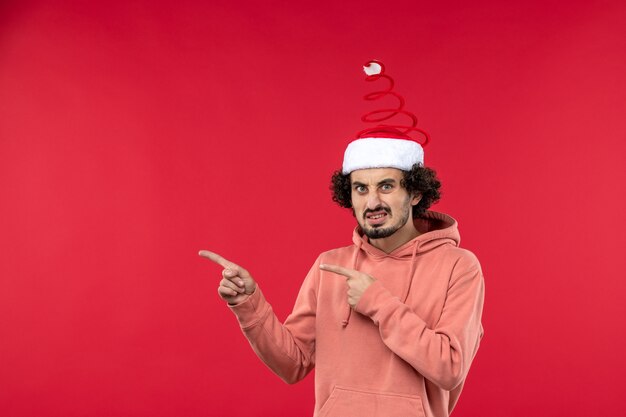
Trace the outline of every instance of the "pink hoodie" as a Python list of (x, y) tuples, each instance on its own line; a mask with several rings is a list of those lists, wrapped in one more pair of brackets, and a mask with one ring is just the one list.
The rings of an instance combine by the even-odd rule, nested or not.
[[(279, 376), (289, 384), (303, 379), (315, 366), (316, 403), (314, 417), (400, 417), (421, 416), (436, 417), (449, 416), (458, 399), (483, 334), (481, 321), (484, 293), (484, 282), (479, 262), (471, 252), (458, 247), (460, 239), (456, 220), (444, 214), (430, 211), (415, 223), (421, 234), (389, 254), (377, 249), (355, 230), (353, 238), (354, 245), (329, 251), (320, 255), (305, 279), (292, 312), (282, 325), (259, 288), (245, 301), (231, 308), (257, 355)], [(347, 287), (344, 277), (319, 269), (320, 263), (340, 265), (367, 273), (377, 279), (364, 293), (353, 312), (347, 303)]]

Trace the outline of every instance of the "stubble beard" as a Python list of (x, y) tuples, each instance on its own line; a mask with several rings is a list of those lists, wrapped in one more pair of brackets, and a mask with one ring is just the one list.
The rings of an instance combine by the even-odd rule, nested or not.
[[(392, 236), (395, 232), (403, 227), (408, 221), (412, 211), (412, 206), (409, 206), (404, 209), (402, 213), (402, 216), (397, 224), (387, 227), (372, 227), (367, 225), (364, 212), (364, 219), (362, 224), (360, 224), (361, 229), (366, 236), (370, 239), (377, 239), (386, 238)], [(391, 210), (384, 208), (380, 208), (387, 212), (388, 216), (392, 217), (391, 216)], [(379, 209), (378, 207), (374, 211)]]

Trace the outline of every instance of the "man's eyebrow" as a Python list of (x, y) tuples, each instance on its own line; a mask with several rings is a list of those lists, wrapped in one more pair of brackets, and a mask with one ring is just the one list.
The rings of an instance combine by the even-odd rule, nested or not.
[(392, 184), (396, 183), (396, 180), (392, 178), (387, 178), (380, 181), (379, 181), (377, 185)]
[[(387, 178), (382, 180), (377, 183), (377, 186), (379, 186), (387, 184), (395, 184), (396, 182), (396, 180), (392, 178)], [(367, 187), (367, 185), (358, 181), (355, 181), (351, 183), (352, 188), (353, 187), (362, 186)]]

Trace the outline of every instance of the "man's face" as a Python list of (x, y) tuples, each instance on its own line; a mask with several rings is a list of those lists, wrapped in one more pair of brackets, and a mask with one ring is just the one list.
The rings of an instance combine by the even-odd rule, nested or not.
[(358, 223), (365, 234), (371, 239), (385, 238), (404, 228), (412, 227), (412, 222), (408, 222), (412, 217), (412, 206), (418, 203), (421, 197), (409, 195), (405, 188), (400, 185), (404, 175), (402, 171), (394, 168), (373, 168), (353, 171), (350, 175), (351, 187), (351, 199), (354, 213)]

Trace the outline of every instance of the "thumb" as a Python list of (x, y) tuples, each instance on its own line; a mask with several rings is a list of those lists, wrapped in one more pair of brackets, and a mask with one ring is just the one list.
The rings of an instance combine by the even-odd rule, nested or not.
[(243, 279), (247, 279), (251, 278), (251, 276), (247, 270), (242, 267), (235, 264), (232, 264), (231, 266), (224, 268), (227, 270), (232, 271), (232, 275), (230, 276), (234, 277), (237, 276)]

